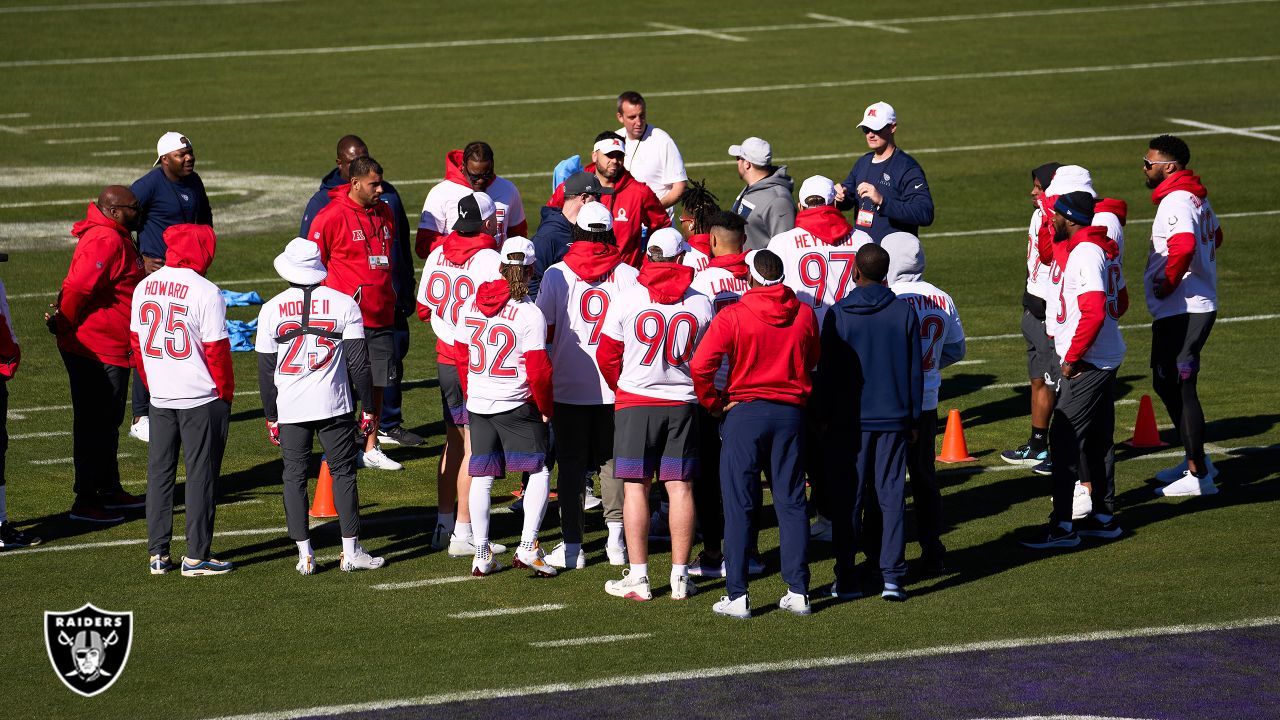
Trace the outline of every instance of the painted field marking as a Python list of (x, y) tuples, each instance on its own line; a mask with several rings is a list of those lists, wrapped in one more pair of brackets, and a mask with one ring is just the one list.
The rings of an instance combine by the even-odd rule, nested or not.
[(155, 155), (155, 148), (146, 148), (144, 149), (118, 150), (89, 152), (89, 155), (93, 157), (111, 157), (141, 155)]
[(69, 436), (73, 433), (70, 431), (50, 431), (46, 432), (23, 433), (8, 436), (10, 440), (17, 440), (34, 439)]
[(703, 36), (715, 39), (736, 42), (747, 42), (746, 38), (726, 34), (710, 30), (704, 30), (653, 21), (644, 23), (649, 26), (664, 30), (669, 30), (680, 31), (684, 33)]
[(885, 23), (868, 21), (856, 21), (848, 18), (814, 13), (807, 13), (806, 17), (818, 20), (824, 20), (841, 26), (850, 27), (857, 27), (884, 31), (901, 34), (908, 34), (912, 31), (902, 28), (894, 27)]
[[(284, 284), (283, 280), (277, 276), (272, 278), (263, 278), (232, 280), (218, 280), (212, 281), (220, 287), (231, 286), (238, 286), (269, 283)], [(56, 296), (57, 292), (40, 292), (38, 293), (21, 293), (7, 296), (9, 300), (51, 297)], [(70, 409), (71, 405), (65, 406), (52, 406), (45, 408), (30, 408), (19, 411), (24, 412), (36, 410), (51, 410)]]
[(1270, 627), (1280, 624), (1280, 617), (1270, 616), (1218, 622), (1100, 631), (1084, 633), (1015, 638), (935, 646), (904, 650), (884, 651), (699, 668), (687, 668), (655, 673), (621, 675), (581, 681), (463, 691), (338, 705), (332, 705), (222, 717), (216, 720), (293, 720), (306, 717), (379, 712), (398, 708), (545, 695), (586, 690), (610, 689), (691, 680), (700, 680), (758, 674), (806, 670), (893, 661), (1066, 644), (1172, 636), (1231, 630)]
[(57, 139), (46, 139), (44, 144), (53, 145), (76, 144), (115, 142), (121, 139), (117, 136), (105, 136), (101, 137), (79, 138)]
[(379, 591), (409, 589), (423, 587), (427, 587), (466, 582), (481, 579), (478, 577), (470, 575), (458, 576), (424, 579), (420, 580), (376, 584), (370, 586), (371, 589)]
[(24, 119), (30, 117), (30, 113), (9, 113), (5, 114), (0, 114), (0, 119)]
[(153, 0), (149, 1), (90, 3), (56, 5), (40, 5), (18, 6), (0, 8), (0, 14), (36, 13), (53, 12), (132, 9), (143, 9), (169, 7), (190, 7), (261, 4), (289, 2), (294, 0)]
[(58, 405), (56, 406), (42, 406), (27, 408), (16, 408), (8, 410), (7, 417), (14, 420), (25, 420), (27, 413), (49, 411), (59, 411), (72, 409), (72, 405)]
[(1167, 121), (1190, 127), (1221, 133), (1275, 142), (1280, 142), (1280, 137), (1273, 136), (1251, 131), (1247, 129), (1241, 129), (1205, 123), (1192, 120), (1175, 118), (1168, 118)]
[(572, 647), (588, 645), (601, 644), (649, 638), (655, 636), (650, 631), (645, 633), (619, 634), (546, 641), (532, 641), (528, 643), (531, 647), (540, 648), (549, 648)]
[[(44, 466), (63, 464), (70, 464), (74, 462), (74, 458), (70, 457), (58, 458), (35, 460), (28, 461), (31, 465)], [(120, 459), (132, 457), (132, 453), (118, 453), (116, 457)]]
[(445, 617), (453, 619), (470, 619), (516, 615), (520, 614), (555, 611), (567, 608), (566, 604), (552, 603), (520, 607), (491, 609), (487, 610), (467, 611), (449, 614)]
[[(1280, 314), (1262, 314), (1247, 316), (1238, 316), (1216, 319), (1214, 324), (1261, 321), (1265, 321), (1280, 318)], [(996, 335), (974, 336), (967, 337), (965, 341), (985, 341), (1015, 339), (1019, 339), (1024, 336), (1020, 333), (1009, 333)], [(1120, 330), (1127, 330), (1149, 328), (1151, 323), (1121, 325)], [(980, 389), (996, 389), (1015, 385), (1002, 384), (984, 387)]]
[[(95, 198), (78, 198), (74, 199), (68, 199), (33, 201), (4, 203), (0, 203), (0, 209), (10, 209), (44, 207), (71, 205), (81, 205), (94, 202)], [(234, 195), (241, 196), (249, 195), (248, 191), (232, 190), (223, 190), (221, 191), (209, 191), (205, 193), (210, 197)], [(154, 149), (148, 152), (154, 153)]]
[(963, 366), (983, 364), (987, 363), (988, 361), (984, 359), (965, 359), (952, 364), (958, 366)]

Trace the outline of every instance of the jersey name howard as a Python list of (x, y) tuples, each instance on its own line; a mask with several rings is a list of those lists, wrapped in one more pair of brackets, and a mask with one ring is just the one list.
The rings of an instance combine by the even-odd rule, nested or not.
[(187, 284), (168, 281), (159, 281), (151, 280), (146, 282), (144, 290), (146, 295), (158, 297), (167, 297), (181, 299), (186, 299), (190, 288)]

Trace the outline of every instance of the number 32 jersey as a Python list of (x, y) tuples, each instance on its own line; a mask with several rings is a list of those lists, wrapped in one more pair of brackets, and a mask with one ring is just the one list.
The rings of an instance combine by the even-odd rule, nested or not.
[(328, 287), (318, 286), (312, 291), (308, 325), (341, 337), (301, 334), (282, 342), (276, 342), (283, 334), (301, 328), (304, 300), (303, 289), (292, 287), (267, 301), (259, 313), (255, 349), (259, 353), (277, 355), (274, 380), (277, 389), (278, 421), (287, 424), (326, 419), (350, 413), (353, 408), (346, 361), (341, 352), (341, 340), (364, 339), (364, 325), (359, 307), (352, 298)]

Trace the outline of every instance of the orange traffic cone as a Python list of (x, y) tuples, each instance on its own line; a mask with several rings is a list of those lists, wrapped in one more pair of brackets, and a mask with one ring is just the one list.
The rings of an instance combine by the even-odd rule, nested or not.
[(1170, 443), (1163, 442), (1160, 438), (1154, 412), (1152, 401), (1149, 395), (1144, 394), (1141, 398), (1133, 435), (1131, 439), (1122, 444), (1135, 448), (1149, 448), (1166, 447)]
[(940, 462), (951, 463), (965, 462), (977, 460), (968, 452), (959, 410), (954, 408), (949, 411), (943, 440), (942, 453), (935, 458)]
[(333, 482), (329, 467), (326, 459), (322, 458), (322, 462), (316, 487), (313, 503), (309, 513), (310, 517), (317, 518), (332, 518), (337, 516), (333, 498)]

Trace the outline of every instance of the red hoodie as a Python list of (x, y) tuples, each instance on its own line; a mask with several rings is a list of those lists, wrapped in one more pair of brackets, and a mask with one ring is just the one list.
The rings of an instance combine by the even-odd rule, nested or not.
[(1127, 203), (1121, 199), (1102, 198), (1096, 201), (1094, 214), (1105, 212), (1111, 213), (1117, 216), (1119, 222), (1122, 227), (1127, 223)]
[[(754, 288), (743, 294), (739, 302), (719, 311), (700, 343), (692, 360), (691, 371), (699, 403), (710, 412), (719, 414), (729, 402), (763, 400), (805, 406), (811, 389), (810, 369), (818, 364), (821, 342), (815, 314), (811, 308), (801, 303), (789, 287), (778, 285)], [(726, 356), (731, 369), (726, 391), (715, 388), (715, 376)]]
[[(637, 279), (638, 283), (647, 289), (652, 301), (666, 305), (677, 303), (683, 298), (695, 274), (694, 268), (670, 262), (647, 262), (641, 267)], [(654, 406), (679, 406), (681, 402), (638, 395), (619, 390), (618, 383), (621, 372), (625, 346), (623, 342), (601, 333), (595, 356), (602, 377), (610, 389), (615, 392), (615, 407), (619, 408), (643, 405)]]
[[(463, 168), (463, 149), (454, 149), (447, 152), (445, 160), (445, 182), (451, 182), (473, 191), (471, 183)], [(418, 257), (425, 259), (434, 248), (442, 235), (433, 229), (419, 228), (415, 240), (415, 251)], [(527, 237), (528, 230), (527, 220), (523, 220), (518, 224), (507, 228), (506, 237), (512, 237), (518, 236)], [(481, 191), (485, 191), (496, 177), (489, 180)]]
[(694, 234), (689, 236), (686, 241), (690, 247), (706, 256), (707, 258), (711, 258), (710, 239), (710, 233), (702, 233), (700, 234)]
[[(366, 329), (391, 327), (394, 323), (395, 294), (392, 283), (390, 259), (394, 230), (394, 219), (389, 205), (376, 201), (371, 208), (362, 207), (349, 197), (351, 188), (349, 182), (329, 190), (331, 201), (316, 216), (310, 228), (311, 238), (320, 248), (321, 260), (329, 272), (323, 284), (356, 299), (360, 307)], [(382, 262), (375, 267), (373, 258), (381, 258)]]
[(747, 253), (743, 253), (724, 255), (711, 258), (708, 268), (722, 268), (739, 280), (745, 280), (749, 278), (750, 272), (746, 264), (745, 258)]
[[(1102, 328), (1107, 314), (1106, 305), (1106, 292), (1098, 290), (1079, 294), (1077, 300), (1080, 316), (1074, 336), (1062, 362), (1078, 362), (1093, 344)], [(1092, 243), (1102, 248), (1107, 259), (1112, 261), (1119, 256), (1119, 245), (1107, 236), (1105, 227), (1089, 226), (1078, 230), (1069, 240), (1055, 243), (1055, 262), (1064, 270), (1071, 252), (1082, 243)], [(1123, 316), (1128, 306), (1127, 288), (1121, 288), (1117, 300), (1119, 307), (1118, 316)]]
[[(1173, 235), (1166, 240), (1168, 250), (1165, 271), (1165, 279), (1166, 293), (1170, 292), (1180, 284), (1192, 261), (1196, 248), (1196, 239), (1192, 233), (1183, 232)], [(1169, 175), (1152, 193), (1152, 203), (1158, 206), (1165, 197), (1176, 191), (1186, 191), (1202, 199), (1207, 197), (1207, 191), (1198, 177), (1189, 170), (1180, 170)], [(1215, 249), (1222, 245), (1222, 235), (1220, 227), (1215, 236)]]
[[(671, 226), (670, 218), (658, 198), (648, 186), (636, 180), (624, 169), (613, 187), (613, 194), (602, 196), (601, 201), (614, 215), (613, 231), (624, 261), (639, 269), (645, 250), (641, 245), (642, 226), (648, 227), (650, 231)], [(564, 190), (562, 182), (554, 191), (547, 206), (561, 208), (564, 203)], [(596, 166), (593, 162), (584, 168), (584, 172), (594, 172)]]
[[(528, 350), (521, 354), (534, 404), (542, 415), (549, 418), (553, 415), (554, 402), (551, 365), (545, 349)], [(475, 304), (482, 314), (491, 318), (498, 314), (508, 303), (511, 297), (509, 284), (504, 278), (481, 283), (475, 295)], [(465, 398), (468, 391), (468, 378), (470, 359), (469, 342), (459, 341), (455, 343), (454, 358)]]
[(1043, 193), (1035, 199), (1041, 212), (1040, 223), (1037, 233), (1036, 247), (1041, 263), (1047, 266), (1052, 264), (1054, 259), (1054, 230), (1052, 224), (1055, 213), (1053, 208), (1058, 196), (1051, 196)]
[(847, 239), (853, 231), (853, 227), (839, 210), (833, 206), (824, 205), (802, 210), (796, 215), (796, 226), (806, 231), (828, 245), (840, 245)]
[(132, 241), (129, 231), (101, 212), (95, 204), (89, 204), (86, 218), (72, 227), (72, 234), (79, 238), (67, 275), (62, 284), (57, 301), (56, 327), (58, 348), (67, 352), (96, 359), (106, 364), (122, 367), (131, 366), (129, 330), (132, 295), (137, 284), (145, 275), (141, 259)]
[(571, 243), (562, 261), (583, 281), (589, 283), (601, 282), (608, 278), (622, 261), (620, 252), (616, 246), (601, 242), (580, 241)]

